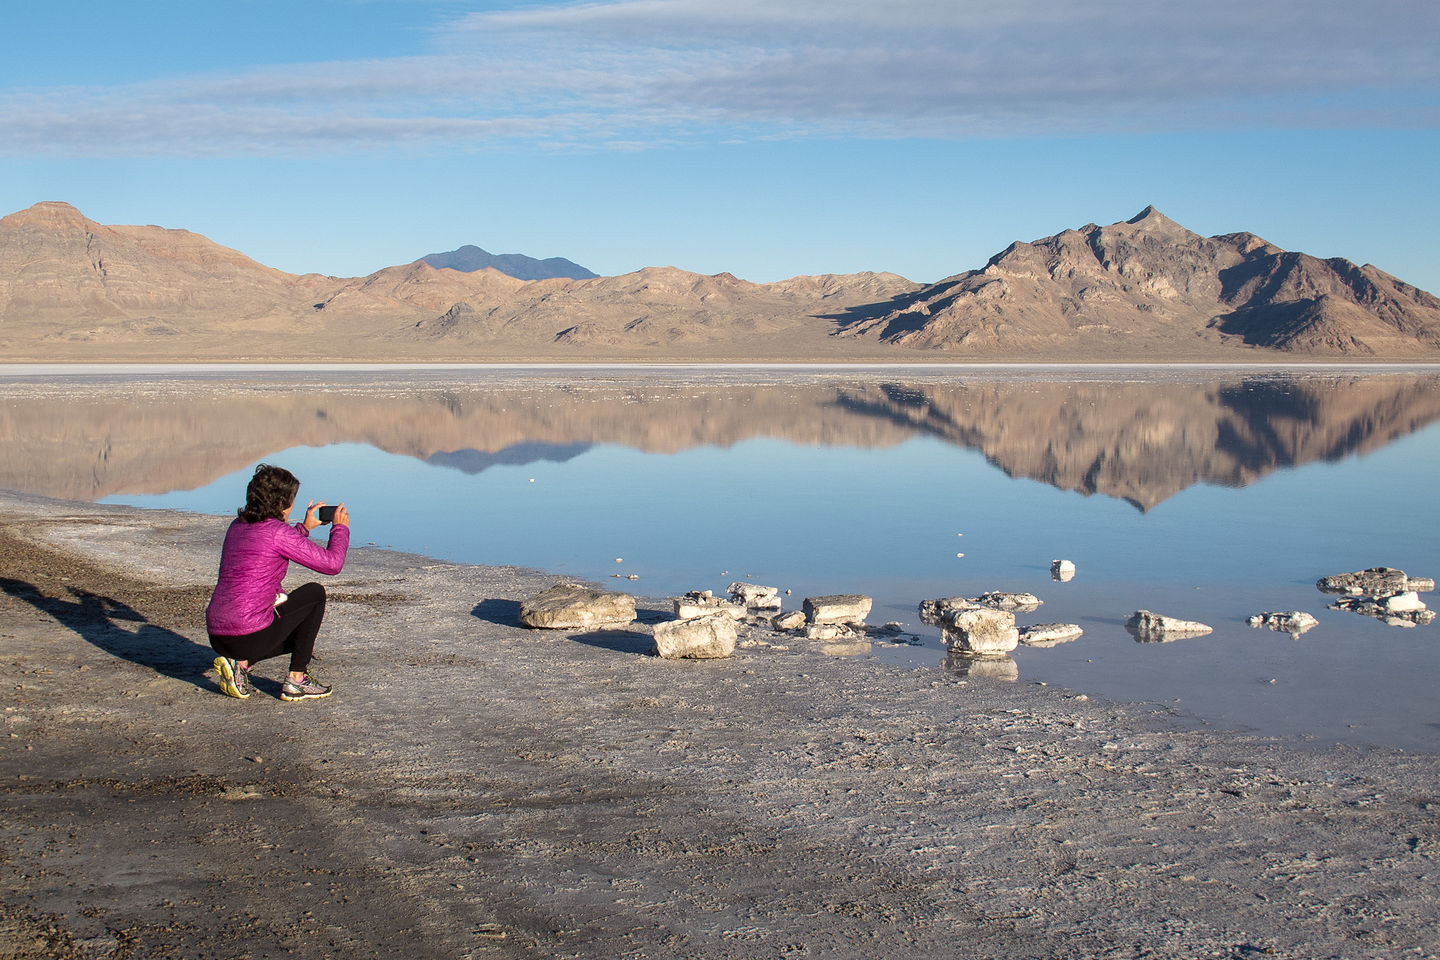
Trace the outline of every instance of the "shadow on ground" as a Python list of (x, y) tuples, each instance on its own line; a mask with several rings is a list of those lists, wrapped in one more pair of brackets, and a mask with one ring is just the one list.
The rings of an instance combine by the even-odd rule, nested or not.
[[(648, 633), (620, 628), (608, 628), (573, 634), (570, 639), (575, 642), (616, 652), (648, 656), (654, 654), (654, 638)], [(499, 625), (513, 627), (523, 627), (520, 621), (521, 602), (497, 598), (488, 598), (479, 603), (472, 609), (471, 615), (481, 620)], [(637, 610), (636, 622), (653, 623), (670, 618), (671, 614), (665, 611), (649, 609)], [(562, 633), (565, 631), (540, 631)]]
[(654, 654), (655, 641), (652, 635), (630, 630), (611, 628), (573, 635), (571, 639), (578, 643), (622, 653), (650, 656)]
[(518, 627), (522, 626), (519, 619), (522, 604), (518, 601), (495, 598), (490, 598), (480, 602), (471, 611), (472, 616), (491, 623), (504, 626)]
[(642, 623), (653, 624), (674, 619), (675, 615), (673, 610), (667, 609), (643, 608), (637, 608), (636, 613), (636, 620)]
[[(73, 600), (48, 596), (31, 583), (11, 578), (0, 578), (0, 590), (35, 607), (104, 652), (154, 670), (163, 675), (201, 687), (211, 687), (204, 674), (215, 656), (209, 646), (199, 644), (182, 635), (149, 622), (142, 614), (123, 602), (82, 589), (68, 588)], [(122, 624), (140, 624), (133, 631)]]

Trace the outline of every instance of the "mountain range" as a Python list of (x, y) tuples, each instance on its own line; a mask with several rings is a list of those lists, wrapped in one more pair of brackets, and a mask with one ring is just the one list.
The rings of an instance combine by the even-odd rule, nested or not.
[(1440, 299), (1371, 266), (1285, 251), (1247, 232), (1202, 238), (1149, 207), (1132, 219), (1103, 227), (1092, 224), (1029, 243), (1015, 242), (983, 266), (924, 286), (892, 273), (803, 276), (766, 284), (661, 266), (613, 277), (519, 279), (491, 266), (462, 270), (416, 261), (355, 278), (286, 274), (188, 231), (149, 226), (106, 226), (90, 220), (69, 204), (47, 201), (0, 219), (0, 360), (338, 360), (479, 361), (495, 359), (576, 360), (959, 360), (1232, 361), (1310, 358), (1440, 359)]

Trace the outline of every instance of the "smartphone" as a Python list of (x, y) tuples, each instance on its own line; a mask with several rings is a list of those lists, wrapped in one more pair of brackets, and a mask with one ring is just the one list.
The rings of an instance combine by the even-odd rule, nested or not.
[(337, 507), (332, 505), (326, 505), (318, 508), (316, 515), (321, 524), (328, 524), (333, 522)]

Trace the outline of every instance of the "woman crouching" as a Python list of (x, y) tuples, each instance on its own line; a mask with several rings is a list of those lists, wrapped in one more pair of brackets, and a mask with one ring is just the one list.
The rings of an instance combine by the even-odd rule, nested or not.
[(326, 576), (342, 570), (349, 541), (348, 512), (342, 502), (336, 509), (327, 546), (323, 548), (309, 539), (309, 531), (322, 523), (316, 513), (323, 503), (309, 502), (303, 520), (290, 527), (288, 521), (300, 484), (291, 472), (279, 467), (260, 463), (247, 487), (245, 504), (227, 530), (221, 554), (217, 583), (206, 613), (210, 643), (219, 655), (214, 662), (225, 694), (246, 699), (252, 690), (248, 672), (254, 663), (289, 653), (289, 673), (280, 690), (281, 700), (294, 701), (327, 697), (332, 689), (307, 673), (326, 606), (325, 587), (312, 582), (294, 590), (288, 597), (279, 590), (291, 560)]

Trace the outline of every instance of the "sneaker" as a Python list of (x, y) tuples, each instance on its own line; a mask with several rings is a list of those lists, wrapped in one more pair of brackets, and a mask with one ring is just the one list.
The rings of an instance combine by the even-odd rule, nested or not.
[(248, 671), (244, 668), (240, 667), (237, 661), (222, 656), (215, 659), (214, 664), (216, 670), (219, 675), (221, 688), (224, 693), (232, 697), (243, 699), (248, 698), (252, 692), (248, 677)]
[(328, 697), (332, 691), (332, 686), (321, 684), (306, 672), (301, 683), (297, 684), (287, 680), (281, 685), (281, 699), (287, 701), (296, 701)]

